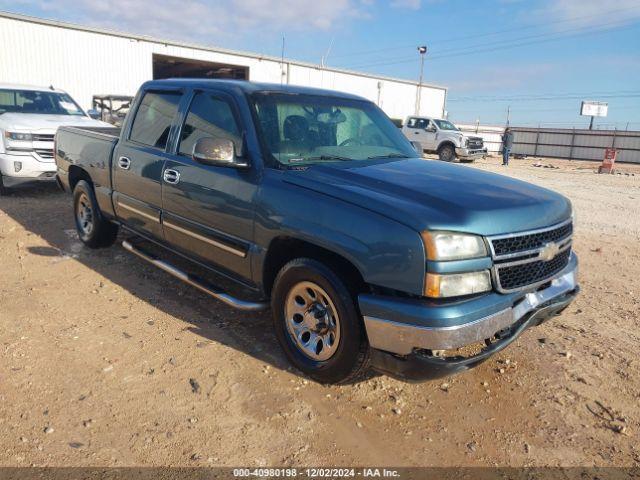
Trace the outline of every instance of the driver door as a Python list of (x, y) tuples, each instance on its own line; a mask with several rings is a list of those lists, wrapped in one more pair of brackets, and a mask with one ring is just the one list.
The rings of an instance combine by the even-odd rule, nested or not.
[(435, 144), (436, 138), (435, 129), (435, 125), (431, 120), (423, 118), (418, 118), (414, 117), (409, 119), (407, 126), (408, 132), (407, 136), (410, 141), (419, 142), (422, 146), (422, 150), (435, 150)]

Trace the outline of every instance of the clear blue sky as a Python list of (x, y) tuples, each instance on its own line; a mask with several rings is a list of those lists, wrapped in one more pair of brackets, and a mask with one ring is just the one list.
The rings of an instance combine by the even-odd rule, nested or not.
[(250, 0), (187, 1), (181, 0), (117, 0), (109, 2), (98, 0), (0, 0), (0, 9), (20, 13), (125, 31), (279, 56), (284, 33), (286, 57), (317, 63), (330, 50), (326, 62), (330, 66), (340, 67), (417, 80), (419, 72), (418, 45), (426, 44), (430, 48), (425, 63), (424, 81), (449, 87), (448, 112), (453, 121), (474, 121), (479, 118), (482, 123), (504, 123), (510, 105), (512, 124), (588, 124), (588, 118), (578, 116), (580, 99), (608, 101), (609, 117), (596, 120), (596, 124), (640, 130), (640, 0), (495, 0), (491, 1), (431, 0), (288, 0), (284, 1)]

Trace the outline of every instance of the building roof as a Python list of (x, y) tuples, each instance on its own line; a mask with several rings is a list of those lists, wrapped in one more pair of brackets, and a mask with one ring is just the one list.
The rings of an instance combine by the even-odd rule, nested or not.
[[(25, 22), (51, 26), (61, 28), (112, 36), (173, 46), (195, 49), (212, 52), (233, 55), (261, 60), (267, 60), (280, 63), (284, 61), (284, 63), (327, 71), (401, 83), (409, 84), (418, 86), (418, 82), (410, 80), (371, 74), (352, 70), (329, 67), (322, 67), (318, 64), (277, 57), (249, 52), (213, 47), (205, 45), (158, 38), (154, 37), (85, 26), (72, 23), (46, 19), (3, 11), (0, 11), (0, 18), (6, 18)], [(439, 85), (429, 84), (423, 82), (421, 86), (436, 89), (447, 90), (447, 88)]]

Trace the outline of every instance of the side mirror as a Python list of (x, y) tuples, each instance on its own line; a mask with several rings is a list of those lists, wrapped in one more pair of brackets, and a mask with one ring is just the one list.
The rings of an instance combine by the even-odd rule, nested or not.
[(424, 129), (428, 132), (436, 132), (436, 127), (432, 124), (431, 124)]
[(248, 168), (249, 163), (236, 156), (235, 146), (232, 140), (224, 138), (202, 137), (195, 143), (192, 156), (194, 160), (202, 164), (235, 168)]
[(95, 109), (91, 109), (87, 111), (88, 116), (93, 119), (100, 119), (101, 117), (101, 116), (100, 112)]

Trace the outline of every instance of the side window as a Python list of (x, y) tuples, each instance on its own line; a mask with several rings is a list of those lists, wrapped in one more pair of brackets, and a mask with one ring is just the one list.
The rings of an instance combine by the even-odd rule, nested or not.
[(426, 129), (430, 122), (428, 119), (411, 117), (407, 123), (407, 127), (417, 129)]
[(134, 118), (130, 136), (130, 140), (146, 145), (158, 148), (164, 150), (167, 143), (171, 126), (176, 113), (182, 95), (180, 93), (158, 92), (148, 92), (144, 96)]
[(178, 150), (180, 155), (191, 156), (195, 144), (200, 138), (207, 137), (227, 138), (233, 141), (238, 152), (241, 148), (241, 132), (231, 106), (228, 102), (211, 93), (203, 92), (195, 95), (192, 102), (186, 119), (181, 132), (180, 141)]

